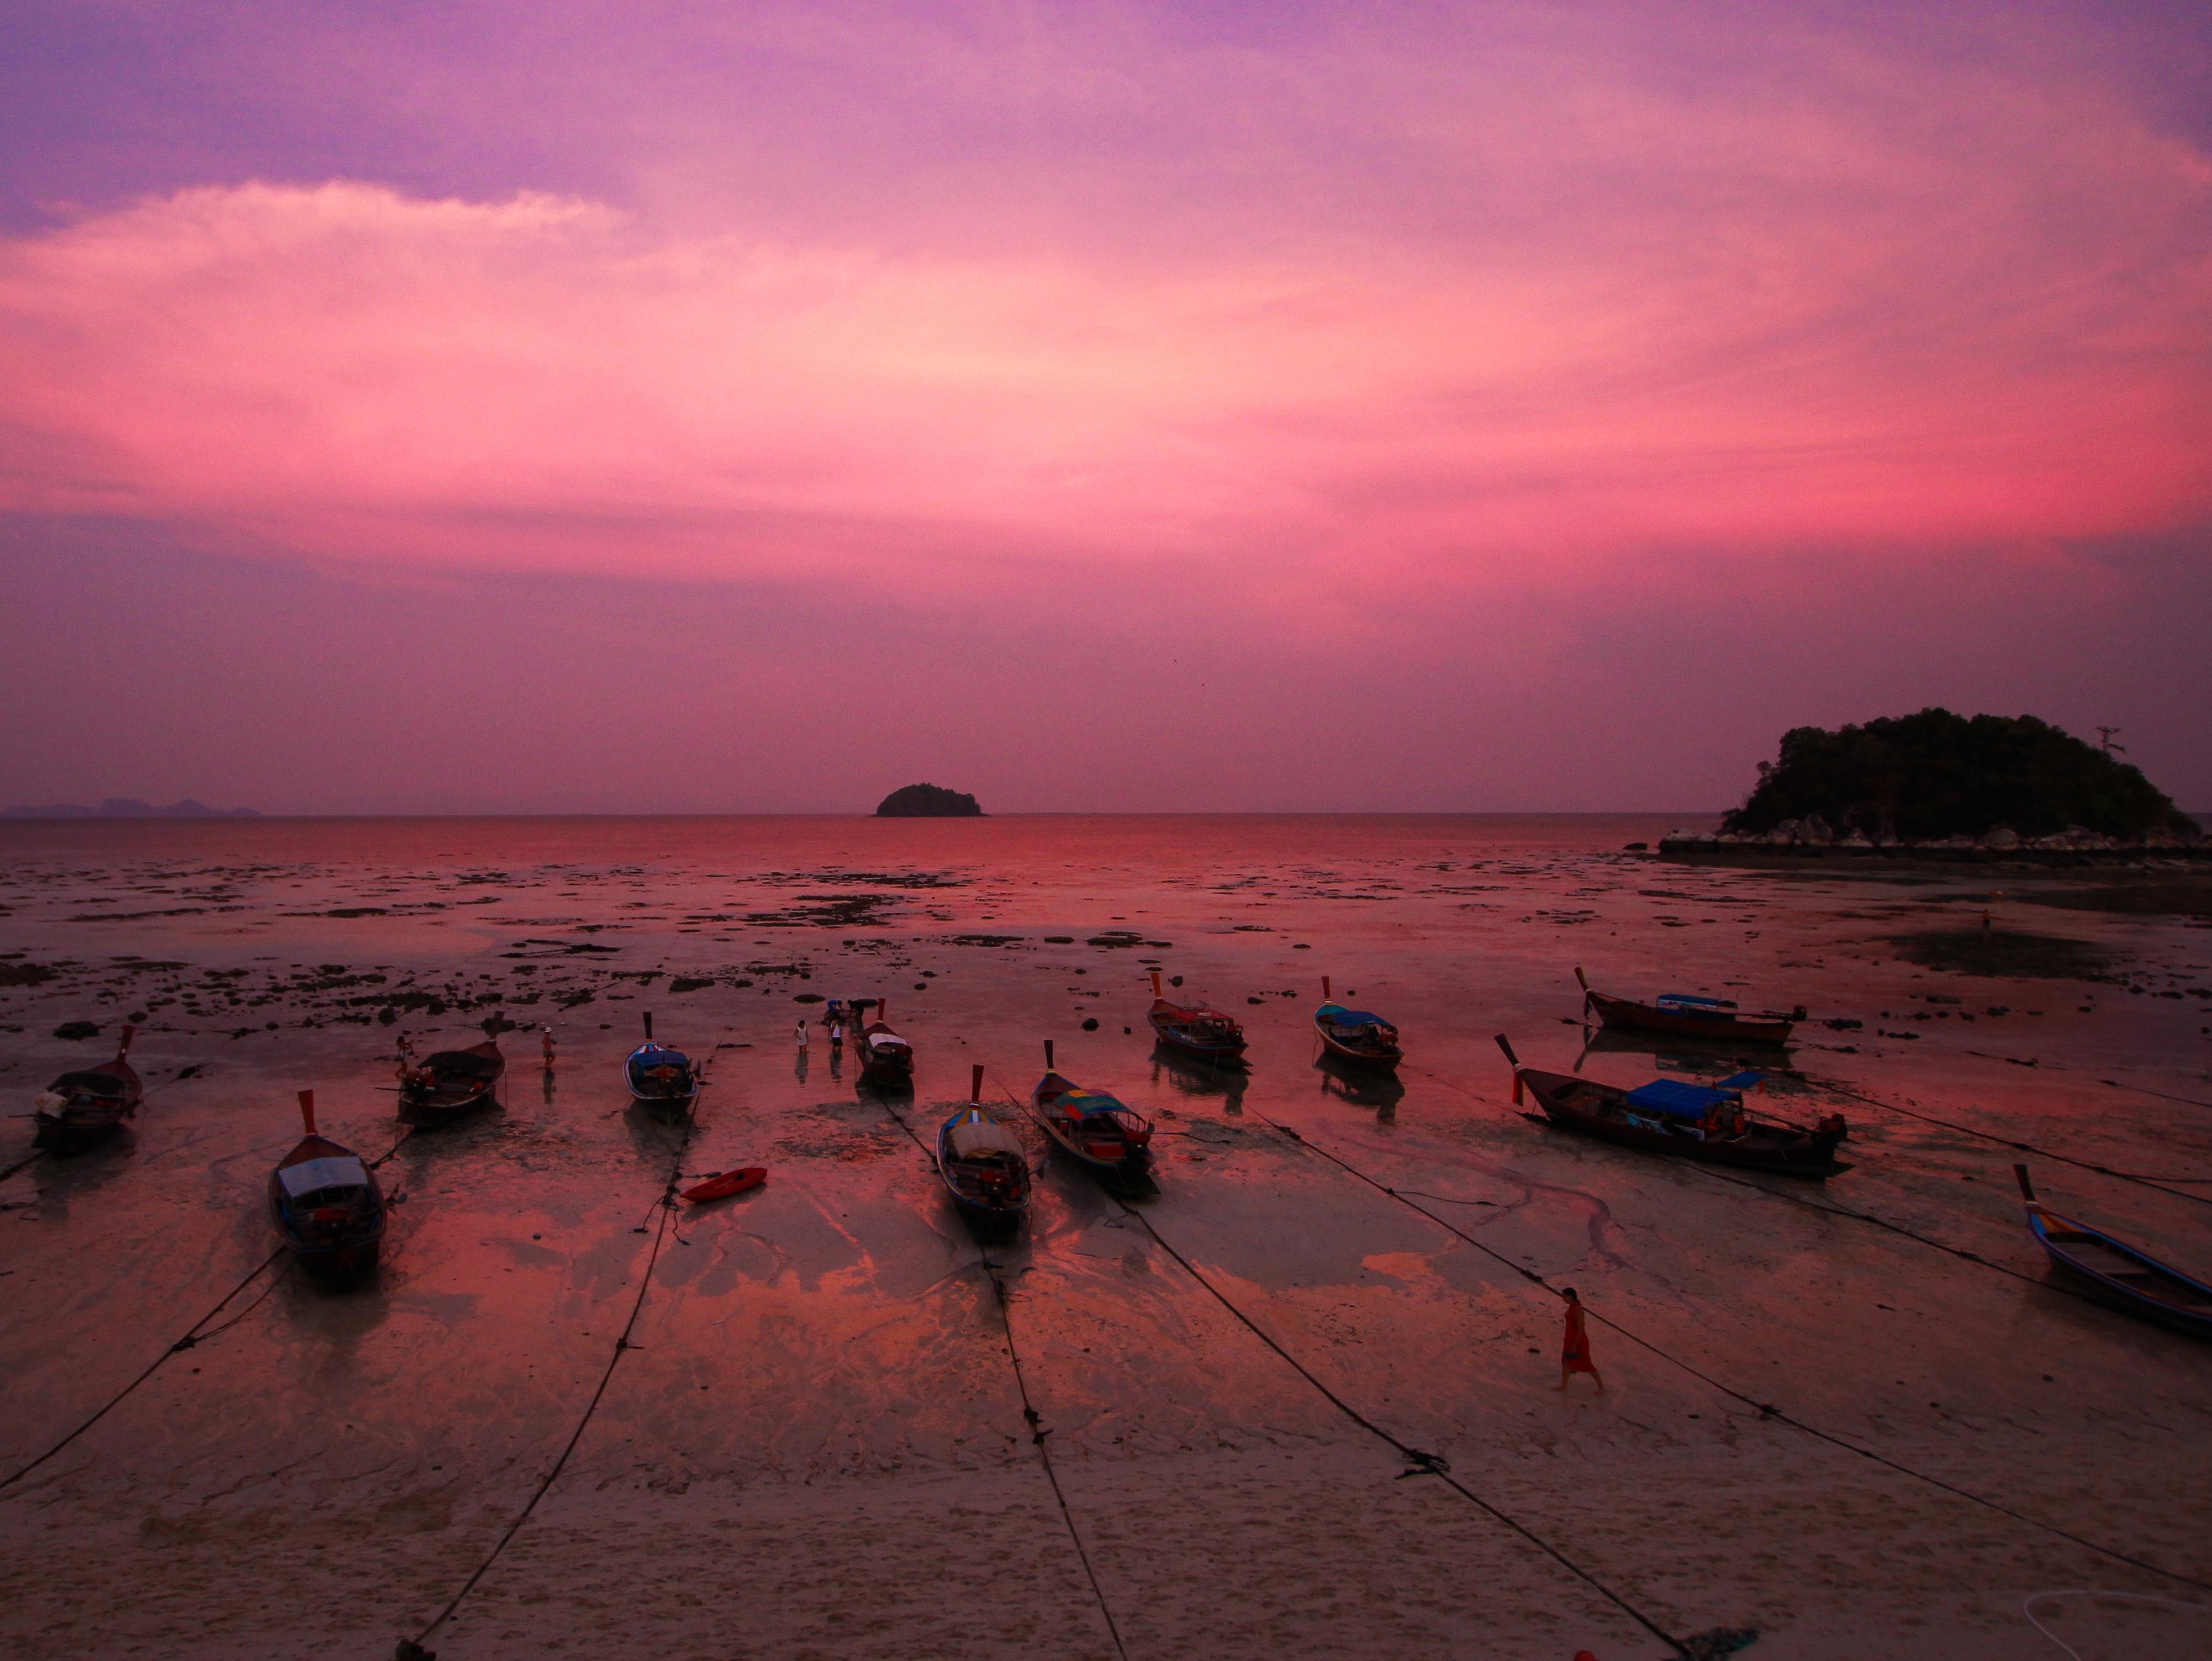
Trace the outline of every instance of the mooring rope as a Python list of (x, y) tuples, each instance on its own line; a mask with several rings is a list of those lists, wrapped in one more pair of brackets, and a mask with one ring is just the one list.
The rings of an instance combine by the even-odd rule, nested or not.
[[(139, 1388), (171, 1357), (197, 1346), (234, 1326), (264, 1302), (289, 1272), (289, 1263), (252, 1303), (212, 1329), (202, 1331), (234, 1299), (290, 1249), (281, 1244), (268, 1255), (189, 1328), (186, 1334), (170, 1346), (98, 1409), (40, 1455), (0, 1482), (0, 1490), (6, 1489), (66, 1448)], [(372, 1171), (390, 1161), (412, 1133), (404, 1129), (391, 1148), (367, 1165)]]
[(1392, 1448), (1408, 1463), (1404, 1476), (1434, 1475), (1497, 1521), (1545, 1553), (1683, 1657), (1691, 1654), (1684, 1641), (1676, 1638), (1617, 1592), (1521, 1522), (1486, 1500), (1451, 1474), (1449, 1462), (1438, 1455), (1412, 1446), (1364, 1415), (1329, 1387), (1235, 1303), (1160, 1233), (1150, 1218), (1108, 1190), (1125, 1216), (1133, 1219), (1211, 1296), (1347, 1419)]
[[(2115, 1548), (2106, 1546), (1917, 1469), (1812, 1425), (1716, 1378), (1593, 1308), (1586, 1310), (1589, 1317), (1722, 1393), (1757, 1409), (1762, 1417), (1775, 1420), (1829, 1444), (2117, 1561), (2197, 1589), (2212, 1591), (2212, 1584), (2159, 1566)], [(1553, 1296), (1559, 1295), (1544, 1275), (1519, 1263), (1349, 1163), (1289, 1126), (1280, 1124), (1247, 1104), (1246, 1111), (1282, 1132), (1298, 1146), (1322, 1155), (1361, 1181), (1398, 1201)]]
[[(1001, 1269), (981, 1240), (976, 1240), (982, 1266), (994, 1288), (1009, 1355), (1031, 1443), (1050, 1484), (1072, 1543), (1085, 1574), (1118, 1657), (1127, 1661), (1127, 1652), (1111, 1609), (1083, 1541), (1045, 1440), (1051, 1433), (1042, 1427), (1041, 1415), (1030, 1396), (1011, 1317), (1011, 1293)], [(908, 1123), (885, 1098), (878, 1097), (887, 1113), (933, 1163), (936, 1157)]]
[[(411, 1639), (401, 1638), (395, 1650), (396, 1661), (428, 1661), (433, 1653), (422, 1646), (451, 1617), (496, 1562), (564, 1469), (603, 1400), (623, 1356), (635, 1347), (629, 1342), (653, 1283), (653, 1275), (676, 1212), (676, 1192), (684, 1154), (697, 1128), (696, 1093), (692, 1106), (685, 1112), (684, 1134), (672, 1159), (659, 1205), (659, 1219), (631, 1310), (615, 1342), (602, 1375), (566, 1444), (530, 1497), (472, 1573), (435, 1617)], [(714, 1058), (712, 1053), (698, 1069), (702, 1086)]]
[(2212, 1196), (2189, 1193), (2165, 1185), (2169, 1181), (2209, 1181), (2212, 1179), (2157, 1177), (2120, 1171), (1954, 1121), (1916, 1110), (1864, 1093), (1828, 1079), (1811, 1080), (1834, 1093), (1926, 1123), (1994, 1142), (2010, 1149), (2136, 1184), (2200, 1204), (2212, 1205)]

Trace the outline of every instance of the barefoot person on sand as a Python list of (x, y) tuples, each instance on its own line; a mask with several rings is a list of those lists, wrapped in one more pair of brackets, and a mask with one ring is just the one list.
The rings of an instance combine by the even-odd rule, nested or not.
[(1591, 1359), (1583, 1309), (1574, 1287), (1566, 1287), (1561, 1293), (1567, 1306), (1562, 1360), (1561, 1382), (1557, 1389), (1565, 1391), (1571, 1373), (1588, 1372), (1596, 1382), (1600, 1393), (1605, 1393), (1604, 1381)]

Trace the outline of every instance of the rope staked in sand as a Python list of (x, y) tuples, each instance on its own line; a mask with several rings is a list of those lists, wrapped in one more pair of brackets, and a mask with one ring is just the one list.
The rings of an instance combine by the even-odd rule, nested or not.
[[(2212, 1591), (2212, 1585), (2102, 1544), (1912, 1468), (1808, 1423), (1724, 1383), (1593, 1309), (1588, 1315), (1629, 1341), (1730, 1397), (1758, 1409), (1762, 1417), (1770, 1418), (1851, 1453), (2121, 1563), (2199, 1590)], [(1322, 1155), (1358, 1179), (1400, 1202), (1532, 1283), (1542, 1287), (1555, 1297), (1559, 1294), (1544, 1276), (1515, 1262), (1481, 1241), (1407, 1197), (1405, 1193), (1382, 1183), (1290, 1127), (1276, 1123), (1247, 1104), (1246, 1111), (1277, 1129), (1301, 1146)], [(1765, 1194), (1774, 1191), (1747, 1184)], [(1473, 1092), (1464, 1092), (1476, 1100)]]
[[(529, 1499), (471, 1576), (442, 1609), (411, 1640), (402, 1639), (395, 1652), (401, 1661), (429, 1654), (422, 1646), (454, 1613), (494, 1565), (557, 1479), (577, 1446), (605, 1396), (623, 1356), (632, 1347), (629, 1342), (652, 1285), (653, 1275), (676, 1211), (675, 1189), (681, 1177), (683, 1160), (697, 1127), (695, 1104), (686, 1112), (684, 1134), (672, 1159), (659, 1205), (659, 1217), (635, 1299), (601, 1377), (568, 1440)], [(711, 1052), (696, 1075), (702, 1088), (715, 1056)]]
[(2151, 1189), (2168, 1196), (2212, 1206), (2212, 1196), (2188, 1193), (2164, 1185), (2168, 1181), (2212, 1182), (2212, 1178), (2159, 1178), (2115, 1170), (1984, 1130), (1887, 1102), (1827, 1080), (1813, 1080), (1832, 1092), (1912, 1118), (1989, 1141), (2005, 1147)]
[[(266, 1256), (188, 1329), (186, 1335), (173, 1343), (97, 1410), (46, 1451), (0, 1482), (0, 1490), (6, 1489), (66, 1448), (139, 1388), (169, 1359), (236, 1325), (267, 1299), (290, 1270), (289, 1263), (251, 1304), (216, 1327), (203, 1331), (240, 1293), (289, 1250), (282, 1244)], [(367, 1165), (373, 1171), (391, 1160), (412, 1133), (404, 1130), (387, 1152)]]
[[(980, 1259), (994, 1289), (1024, 1418), (1034, 1448), (1052, 1488), (1070, 1537), (1118, 1656), (1127, 1661), (1127, 1652), (1111, 1609), (1090, 1559), (1049, 1455), (1046, 1439), (1050, 1433), (1041, 1427), (1041, 1416), (1030, 1396), (1011, 1319), (1011, 1295), (1000, 1266), (979, 1238)], [(885, 1100), (878, 1098), (886, 1112), (934, 1164), (935, 1155), (902, 1115)]]
[[(1397, 1451), (1409, 1464), (1401, 1476), (1434, 1475), (1499, 1523), (1546, 1554), (1684, 1658), (1691, 1653), (1685, 1645), (1611, 1588), (1522, 1524), (1482, 1497), (1450, 1473), (1449, 1463), (1439, 1456), (1409, 1445), (1358, 1411), (1332, 1390), (1224, 1293), (1158, 1232), (1152, 1220), (1108, 1190), (1124, 1215), (1136, 1221), (1207, 1293), (1343, 1415)], [(1021, 1104), (1007, 1092), (1018, 1109)]]
[(2075, 1597), (2109, 1598), (2120, 1601), (2145, 1603), (2212, 1615), (2212, 1606), (2149, 1595), (2093, 1589), (2068, 1589), (2037, 1592), (2022, 1600), (2022, 1615), (2040, 1634), (2045, 1637), (2075, 1661), (2083, 1661), (2078, 1652), (2044, 1626), (2033, 1613), (2033, 1605), (2045, 1599)]

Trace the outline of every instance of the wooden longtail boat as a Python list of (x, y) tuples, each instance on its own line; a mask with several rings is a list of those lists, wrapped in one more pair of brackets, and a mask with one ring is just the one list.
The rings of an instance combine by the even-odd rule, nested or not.
[(1017, 1226), (1030, 1203), (1030, 1178), (1027, 1151), (1013, 1128), (980, 1107), (983, 1065), (973, 1064), (970, 1103), (950, 1116), (939, 1129), (937, 1164), (941, 1179), (957, 1207), (972, 1225), (1000, 1229)]
[(864, 1080), (887, 1089), (911, 1088), (915, 1065), (912, 1044), (888, 1025), (885, 1001), (877, 1001), (873, 1019), (860, 1027), (856, 1034), (856, 1055)]
[(634, 1102), (665, 1110), (688, 1110), (695, 1105), (702, 1086), (695, 1064), (682, 1051), (658, 1043), (653, 1037), (652, 1013), (644, 1014), (645, 1043), (629, 1056), (624, 1065), (625, 1079)]
[(1514, 1100), (1532, 1093), (1553, 1125), (1647, 1152), (1818, 1181), (1850, 1168), (1835, 1159), (1835, 1147), (1848, 1134), (1843, 1115), (1832, 1114), (1810, 1131), (1753, 1119), (1743, 1106), (1743, 1095), (1763, 1080), (1765, 1074), (1742, 1073), (1712, 1087), (1663, 1079), (1629, 1091), (1571, 1075), (1540, 1071), (1522, 1066), (1504, 1034), (1495, 1039), (1514, 1070)]
[(1159, 1043), (1180, 1053), (1223, 1064), (1241, 1062), (1247, 1046), (1241, 1025), (1224, 1013), (1205, 1006), (1181, 1006), (1164, 996), (1161, 973), (1153, 970), (1150, 976), (1155, 999), (1146, 1015)]
[(1371, 1013), (1348, 1009), (1334, 1002), (1328, 977), (1324, 977), (1324, 1003), (1315, 1012), (1313, 1025), (1327, 1052), (1354, 1065), (1394, 1071), (1403, 1058), (1397, 1030), (1391, 1023)]
[(495, 1039), (467, 1049), (433, 1053), (419, 1063), (400, 1066), (400, 1116), (416, 1125), (439, 1125), (495, 1098), (505, 1070), (505, 1056)]
[(2055, 1264), (2085, 1283), (2095, 1295), (2113, 1306), (2202, 1338), (2212, 1338), (2212, 1288), (2102, 1232), (2051, 1211), (2037, 1200), (2025, 1165), (2013, 1166), (2024, 1201), (2028, 1229)]
[(1048, 1070), (1032, 1092), (1031, 1109), (1039, 1123), (1057, 1145), (1094, 1173), (1109, 1179), (1132, 1180), (1147, 1176), (1153, 1159), (1149, 1146), (1153, 1129), (1146, 1119), (1110, 1095), (1085, 1090), (1053, 1069), (1053, 1043), (1046, 1041)]
[(1591, 989), (1579, 965), (1574, 972), (1585, 994), (1585, 1019), (1594, 1013), (1601, 1025), (1610, 1027), (1712, 1040), (1778, 1044), (1788, 1042), (1795, 1023), (1806, 1019), (1807, 1011), (1802, 1004), (1786, 1014), (1778, 1012), (1742, 1013), (1733, 1001), (1685, 994), (1665, 994), (1649, 1005), (1600, 993)]
[(115, 1058), (97, 1067), (61, 1074), (34, 1101), (34, 1147), (62, 1148), (87, 1144), (112, 1133), (123, 1121), (136, 1116), (143, 1098), (143, 1081), (125, 1059), (136, 1027), (125, 1026)]
[(386, 1202), (374, 1174), (354, 1152), (316, 1133), (313, 1091), (301, 1091), (298, 1095), (307, 1135), (272, 1171), (267, 1188), (271, 1218), (280, 1236), (306, 1269), (336, 1277), (362, 1275), (376, 1267), (386, 1228)]

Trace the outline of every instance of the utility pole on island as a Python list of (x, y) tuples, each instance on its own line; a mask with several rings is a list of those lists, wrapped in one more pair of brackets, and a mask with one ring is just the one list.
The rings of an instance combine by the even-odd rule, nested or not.
[(2100, 725), (2097, 728), (2100, 735), (2100, 748), (2106, 756), (2127, 754), (2126, 747), (2113, 742), (2114, 736), (2123, 729), (2118, 727)]

